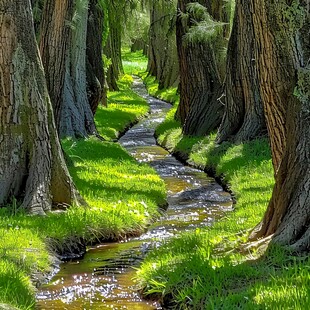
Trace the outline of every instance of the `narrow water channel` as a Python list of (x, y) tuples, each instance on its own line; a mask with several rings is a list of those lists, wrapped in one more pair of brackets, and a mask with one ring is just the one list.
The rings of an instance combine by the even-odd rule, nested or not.
[(83, 260), (65, 263), (60, 266), (60, 270), (49, 283), (41, 287), (37, 295), (37, 309), (120, 309), (139, 310), (162, 309), (158, 303), (143, 301), (136, 291), (136, 285), (133, 279), (135, 272), (134, 268), (138, 267), (148, 250), (160, 243), (165, 239), (170, 238), (183, 231), (187, 231), (210, 225), (224, 213), (232, 208), (232, 203), (230, 195), (224, 191), (216, 182), (201, 171), (183, 165), (162, 148), (157, 145), (154, 136), (154, 131), (157, 125), (164, 120), (165, 115), (171, 106), (148, 95), (141, 81), (135, 81), (134, 90), (149, 102), (151, 110), (150, 115), (128, 131), (118, 142), (140, 162), (146, 162), (155, 168), (166, 184), (168, 193), (168, 202), (169, 206), (167, 212), (141, 236), (117, 243), (109, 243), (89, 248)]

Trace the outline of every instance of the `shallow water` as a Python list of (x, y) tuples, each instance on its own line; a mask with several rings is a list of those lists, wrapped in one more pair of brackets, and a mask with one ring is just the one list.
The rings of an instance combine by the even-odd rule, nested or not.
[(160, 305), (156, 302), (143, 301), (137, 292), (137, 287), (134, 280), (135, 270), (139, 265), (150, 248), (158, 246), (164, 240), (172, 237), (183, 231), (189, 231), (202, 227), (209, 226), (226, 212), (232, 210), (232, 201), (230, 195), (224, 191), (216, 182), (201, 171), (183, 165), (162, 148), (156, 145), (156, 141), (154, 137), (154, 131), (157, 125), (164, 120), (165, 115), (171, 106), (148, 95), (141, 81), (135, 81), (134, 86), (135, 91), (148, 100), (152, 111), (149, 116), (131, 129), (120, 139), (119, 143), (140, 162), (147, 162), (154, 167), (165, 182), (167, 187), (169, 208), (156, 223), (149, 227), (148, 231), (139, 237), (129, 239), (124, 242), (103, 244), (98, 246), (89, 248), (83, 260), (61, 264), (60, 270), (49, 283), (41, 287), (37, 295), (37, 309), (121, 309), (138, 310), (161, 309)]

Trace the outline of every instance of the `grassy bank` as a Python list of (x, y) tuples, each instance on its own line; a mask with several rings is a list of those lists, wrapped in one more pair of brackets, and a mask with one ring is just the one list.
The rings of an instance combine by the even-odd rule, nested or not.
[[(310, 278), (309, 273), (310, 263), (309, 258), (293, 257), (280, 248), (272, 248), (267, 254), (253, 249), (251, 251), (241, 246), (246, 242), (248, 233), (261, 219), (265, 211), (272, 192), (274, 182), (270, 151), (267, 140), (261, 139), (237, 145), (224, 143), (219, 146), (214, 143), (215, 134), (205, 137), (184, 137), (179, 123), (174, 120), (175, 106), (169, 113), (164, 123), (157, 128), (158, 142), (174, 153), (186, 160), (192, 165), (215, 172), (219, 176), (228, 184), (233, 192), (237, 201), (234, 212), (229, 213), (212, 227), (183, 234), (151, 252), (143, 263), (137, 276), (145, 295), (161, 299), (163, 303), (177, 309), (308, 309), (310, 305)], [(150, 90), (156, 89), (153, 81), (149, 77), (146, 81)], [(170, 92), (162, 91), (163, 96)]]
[(145, 101), (134, 94), (129, 88), (131, 81), (129, 77), (125, 75), (120, 84), (120, 91), (109, 94), (109, 108), (100, 107), (96, 116), (96, 122), (100, 133), (108, 142), (102, 142), (94, 138), (79, 141), (67, 140), (63, 141), (63, 146), (72, 163), (69, 168), (71, 174), (80, 192), (90, 206), (86, 208), (71, 207), (68, 212), (57, 214), (50, 214), (45, 217), (28, 216), (18, 209), (18, 203), (13, 203), (13, 208), (0, 208), (0, 309), (3, 302), (21, 309), (34, 309), (34, 288), (30, 280), (30, 275), (37, 273), (47, 273), (50, 269), (52, 259), (50, 253), (56, 250), (63, 254), (78, 253), (81, 247), (87, 243), (116, 239), (142, 232), (146, 226), (157, 214), (159, 204), (163, 204), (165, 200), (165, 186), (153, 169), (146, 165), (138, 163), (131, 157), (117, 144), (108, 141), (113, 140), (130, 124), (148, 112), (148, 107)]

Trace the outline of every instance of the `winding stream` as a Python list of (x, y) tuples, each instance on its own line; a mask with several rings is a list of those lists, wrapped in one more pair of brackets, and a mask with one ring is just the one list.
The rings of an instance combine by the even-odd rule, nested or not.
[(138, 310), (161, 309), (160, 304), (145, 301), (137, 294), (135, 283), (133, 279), (135, 272), (133, 267), (138, 267), (150, 247), (154, 247), (164, 239), (170, 238), (182, 231), (187, 231), (210, 225), (226, 211), (232, 209), (232, 203), (230, 195), (224, 191), (217, 183), (203, 172), (183, 165), (162, 148), (156, 145), (156, 141), (154, 137), (154, 131), (157, 125), (164, 120), (165, 115), (171, 106), (148, 95), (142, 82), (135, 81), (134, 90), (149, 102), (151, 109), (150, 115), (128, 131), (118, 142), (139, 161), (148, 163), (155, 168), (166, 184), (168, 192), (168, 201), (169, 207), (166, 213), (141, 236), (117, 243), (108, 243), (89, 248), (83, 260), (65, 263), (60, 266), (60, 270), (49, 283), (41, 287), (37, 295), (37, 309), (68, 309), (72, 310), (89, 309), (121, 309)]

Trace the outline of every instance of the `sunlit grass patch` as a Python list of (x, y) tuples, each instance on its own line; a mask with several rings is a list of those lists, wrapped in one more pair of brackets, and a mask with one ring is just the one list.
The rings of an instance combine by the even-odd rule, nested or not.
[[(143, 232), (148, 224), (158, 216), (158, 206), (165, 203), (166, 192), (164, 183), (148, 165), (137, 163), (119, 144), (108, 142), (103, 142), (96, 138), (92, 138), (84, 140), (63, 140), (63, 146), (70, 163), (69, 170), (79, 191), (87, 203), (87, 207), (72, 206), (65, 212), (51, 213), (44, 217), (30, 216), (18, 209), (18, 205), (14, 202), (14, 207), (0, 209), (0, 308), (2, 303), (7, 303), (20, 309), (33, 309), (35, 304), (34, 288), (30, 280), (31, 274), (39, 272), (48, 272), (52, 263), (50, 253), (56, 250), (60, 254), (72, 254), (79, 246), (107, 240), (115, 240)], [(109, 93), (109, 104), (108, 108), (100, 107), (96, 116), (96, 121), (99, 133), (108, 141), (114, 140), (125, 129), (148, 112), (149, 108), (146, 102), (129, 89), (133, 81), (132, 77), (124, 75), (119, 83), (120, 91)]]
[[(219, 145), (215, 144), (216, 132), (206, 137), (184, 137), (179, 122), (175, 121), (174, 117), (176, 106), (168, 114), (165, 121), (159, 125), (156, 131), (159, 143), (171, 151), (185, 156), (190, 164), (203, 168), (211, 168), (217, 176), (224, 176), (224, 181), (229, 184), (237, 200), (234, 212), (229, 212), (226, 216), (209, 228), (190, 233), (183, 234), (151, 252), (145, 260), (138, 272), (138, 279), (141, 283), (145, 295), (155, 295), (176, 309), (308, 309), (310, 305), (309, 273), (310, 265), (309, 258), (302, 258), (291, 257), (281, 248), (273, 248), (262, 256), (260, 252), (254, 250), (247, 252), (240, 252), (241, 244), (247, 241), (248, 232), (261, 220), (270, 199), (274, 182), (274, 178), (269, 145), (267, 139), (259, 139), (249, 142), (236, 145), (226, 142)], [(149, 89), (156, 93), (156, 80)]]
[(138, 75), (142, 72), (146, 72), (147, 66), (148, 61), (147, 56), (143, 55), (142, 49), (141, 51), (133, 52), (131, 52), (130, 49), (125, 49), (123, 50), (122, 51), (122, 57), (124, 72), (127, 74), (134, 75)]
[(178, 104), (179, 100), (178, 88), (177, 87), (173, 87), (166, 89), (158, 89), (158, 82), (157, 82), (155, 77), (151, 76), (148, 76), (146, 72), (145, 74), (143, 72), (139, 74), (140, 76), (143, 80), (148, 90), (149, 94), (150, 94), (155, 97), (174, 104)]
[(96, 125), (99, 132), (102, 137), (108, 140), (113, 140), (119, 137), (119, 134), (125, 130), (130, 125), (135, 122), (143, 116), (149, 111), (149, 107), (145, 100), (132, 91), (130, 87), (133, 81), (132, 76), (124, 75), (118, 83), (120, 90), (108, 93), (108, 107), (99, 106), (95, 116)]

